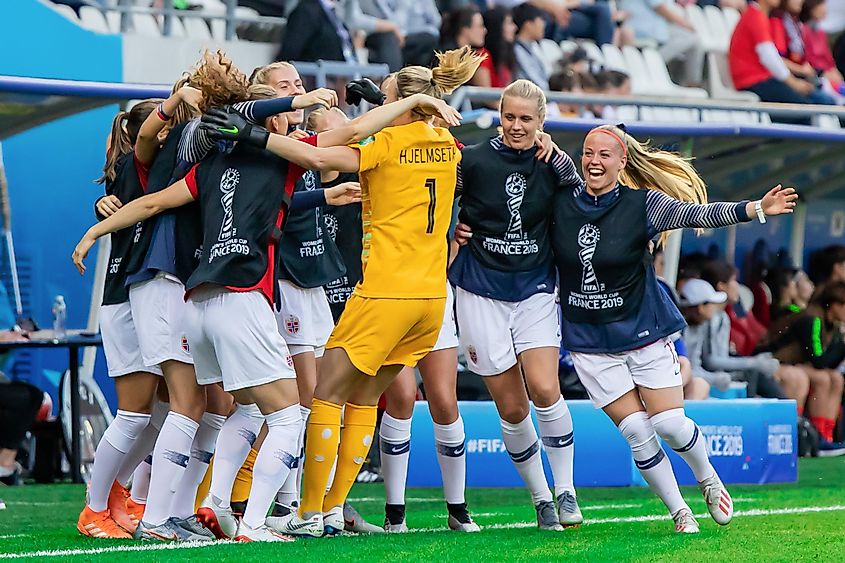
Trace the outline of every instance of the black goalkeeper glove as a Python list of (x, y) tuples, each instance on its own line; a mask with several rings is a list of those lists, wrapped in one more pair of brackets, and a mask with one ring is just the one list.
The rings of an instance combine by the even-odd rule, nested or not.
[(235, 141), (244, 142), (262, 149), (266, 148), (269, 137), (269, 133), (264, 127), (254, 124), (247, 120), (245, 116), (230, 106), (223, 108), (211, 108), (201, 119), (203, 128), (209, 133), (210, 137), (216, 140)]
[(346, 91), (345, 100), (348, 105), (359, 105), (362, 100), (374, 105), (380, 106), (384, 103), (386, 96), (370, 78), (364, 78), (351, 81), (346, 85)]

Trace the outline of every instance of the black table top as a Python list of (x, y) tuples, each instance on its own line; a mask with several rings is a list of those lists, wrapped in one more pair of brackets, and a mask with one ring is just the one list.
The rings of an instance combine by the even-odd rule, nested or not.
[(52, 348), (75, 347), (102, 346), (102, 339), (99, 333), (92, 334), (92, 333), (80, 330), (68, 330), (66, 336), (61, 339), (55, 338), (53, 330), (41, 330), (34, 332), (28, 334), (29, 338), (16, 341), (0, 342), (0, 349), (29, 348)]

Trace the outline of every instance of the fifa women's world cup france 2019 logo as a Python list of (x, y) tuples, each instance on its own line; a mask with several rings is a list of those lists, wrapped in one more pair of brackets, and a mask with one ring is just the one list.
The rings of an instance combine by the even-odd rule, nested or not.
[(598, 228), (591, 224), (586, 224), (581, 227), (578, 236), (578, 244), (580, 248), (578, 255), (583, 267), (582, 284), (581, 291), (585, 294), (593, 294), (598, 293), (601, 289), (593, 266), (592, 261), (598, 243), (600, 239), (600, 232)]
[(234, 235), (233, 220), (233, 202), (235, 190), (239, 182), (239, 173), (236, 169), (228, 168), (223, 174), (220, 183), (220, 191), (222, 192), (221, 201), (224, 214), (218, 239), (221, 242), (228, 240)]
[(522, 228), (522, 220), (520, 212), (521, 205), (522, 205), (527, 184), (525, 177), (519, 173), (512, 173), (505, 179), (505, 191), (508, 197), (507, 202), (508, 211), (510, 216), (507, 231), (504, 237), (508, 240), (519, 240), (524, 238), (524, 234)]

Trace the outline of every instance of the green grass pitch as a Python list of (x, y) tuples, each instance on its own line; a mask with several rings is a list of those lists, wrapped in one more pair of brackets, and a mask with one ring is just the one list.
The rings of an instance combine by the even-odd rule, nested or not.
[[(526, 491), (519, 489), (469, 489), (469, 505), (482, 529), (480, 534), (460, 534), (446, 530), (445, 508), (439, 489), (413, 489), (408, 492), (408, 523), (415, 531), (405, 535), (358, 536), (305, 540), (282, 544), (224, 544), (200, 547), (88, 539), (77, 534), (75, 524), (84, 494), (81, 486), (65, 485), (0, 488), (0, 495), (9, 507), (0, 513), (0, 560), (83, 561), (295, 561), (305, 559), (316, 561), (548, 561), (569, 559), (575, 561), (676, 561), (689, 562), (738, 561), (845, 561), (845, 458), (800, 460), (800, 482), (787, 485), (730, 487), (738, 514), (728, 527), (721, 528), (705, 516), (706, 508), (696, 488), (686, 488), (683, 492), (701, 524), (701, 533), (696, 536), (676, 535), (661, 503), (645, 488), (581, 489), (578, 495), (585, 517), (585, 526), (560, 532), (540, 532), (534, 526), (534, 513)], [(383, 485), (357, 485), (350, 495), (354, 505), (373, 523), (383, 519)]]

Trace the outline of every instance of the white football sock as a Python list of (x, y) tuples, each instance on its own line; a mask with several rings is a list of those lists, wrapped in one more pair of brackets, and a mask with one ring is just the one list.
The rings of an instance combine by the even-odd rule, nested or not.
[(152, 468), (148, 496), (143, 521), (153, 526), (163, 524), (170, 516), (173, 495), (180, 485), (181, 478), (190, 459), (191, 447), (199, 425), (187, 416), (171, 411), (164, 422), (152, 456)]
[[(137, 468), (152, 452), (160, 430), (169, 410), (169, 403), (156, 402), (153, 407), (149, 422), (137, 438), (131, 449), (125, 456), (116, 478), (122, 485), (127, 486), (131, 478), (135, 487), (133, 474)], [(142, 494), (146, 498), (146, 489)]]
[(449, 504), (465, 504), (466, 464), (464, 423), (459, 413), (457, 420), (452, 423), (445, 425), (434, 423), (434, 432), (436, 452), (441, 471), (445, 501)]
[(529, 414), (524, 420), (516, 424), (512, 424), (500, 418), (503, 438), (506, 448), (520, 475), (531, 493), (532, 499), (535, 505), (543, 501), (552, 501), (552, 496), (546, 480), (542, 464), (538, 435)]
[(218, 435), (226, 420), (225, 416), (207, 412), (203, 416), (191, 448), (191, 457), (183, 475), (181, 482), (173, 497), (171, 508), (171, 515), (180, 519), (189, 517), (195, 513), (196, 498), (198, 489), (208, 470), (209, 464), (213, 456)]
[(683, 407), (662, 412), (650, 417), (651, 422), (660, 437), (684, 459), (694, 473), (696, 480), (700, 482), (713, 476), (715, 471), (708, 457), (705, 442), (701, 435), (699, 427), (690, 418), (686, 417)]
[(146, 504), (149, 490), (151, 472), (152, 456), (150, 452), (145, 459), (137, 466), (132, 476), (132, 484), (130, 497), (132, 501), (138, 504)]
[(256, 528), (263, 526), (269, 509), (278, 491), (298, 458), (299, 452), (297, 448), (302, 422), (299, 405), (295, 404), (265, 416), (268, 429), (268, 433), (260, 449), (253, 468), (253, 480), (243, 520), (249, 527)]
[(246, 460), (252, 446), (255, 442), (265, 419), (256, 404), (238, 404), (235, 411), (224, 424), (217, 439), (211, 482), (209, 491), (221, 507), (229, 507), (233, 488), (238, 472)]
[(411, 419), (396, 419), (385, 412), (382, 418), (379, 431), (381, 456), (381, 466), (384, 479), (386, 498), (386, 503), (394, 505), (405, 505), (405, 491), (410, 451), (411, 425)]
[(656, 437), (653, 427), (646, 413), (641, 410), (630, 415), (621, 421), (619, 425), (619, 430), (628, 442), (631, 448), (636, 466), (653, 491), (664, 503), (672, 515), (676, 514), (679, 509), (689, 508), (682, 497), (669, 460), (666, 456)]
[(115, 417), (105, 432), (96, 450), (88, 494), (88, 505), (94, 512), (100, 512), (107, 509), (109, 493), (125, 457), (150, 420), (150, 414), (136, 413), (119, 409)]
[(535, 407), (540, 434), (549, 462), (553, 476), (556, 497), (567, 491), (575, 495), (575, 490), (573, 480), (573, 460), (574, 456), (573, 435), (573, 426), (571, 414), (563, 398), (561, 396), (556, 403), (548, 407)]
[(300, 481), (304, 457), (304, 440), (307, 422), (311, 409), (300, 405), (300, 413), (303, 421), (298, 443), (299, 455), (295, 467), (291, 469), (290, 473), (282, 486), (277, 496), (277, 500), (279, 503), (289, 507), (300, 500)]

